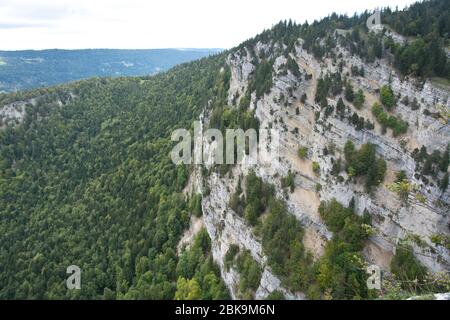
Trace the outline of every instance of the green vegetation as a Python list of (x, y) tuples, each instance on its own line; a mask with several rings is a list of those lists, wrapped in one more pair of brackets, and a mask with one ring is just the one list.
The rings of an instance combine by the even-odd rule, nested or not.
[(233, 243), (229, 248), (224, 258), (225, 267), (228, 271), (233, 265), (239, 273), (240, 277), (239, 286), (239, 291), (241, 298), (246, 299), (253, 299), (260, 282), (262, 273), (261, 266), (255, 261), (250, 252), (247, 250), (240, 252), (239, 247)]
[(389, 48), (395, 57), (394, 66), (404, 75), (410, 75), (422, 78), (435, 77), (433, 76), (443, 77), (449, 80), (450, 74), (449, 69), (449, 65), (446, 53), (443, 48), (443, 41), (434, 34), (424, 38), (420, 38), (404, 45), (400, 45), (388, 38), (386, 42), (386, 47)]
[[(368, 33), (364, 26), (370, 12), (350, 17), (333, 14), (317, 22), (300, 25), (284, 21), (234, 49), (237, 54), (249, 53), (255, 66), (247, 91), (234, 109), (226, 105), (231, 73), (225, 62), (227, 53), (175, 67), (168, 72), (149, 77), (86, 80), (54, 88), (0, 95), (0, 105), (34, 98), (36, 105), (27, 105), (27, 114), (20, 125), (7, 125), (0, 133), (0, 235), (0, 299), (228, 299), (229, 295), (212, 258), (209, 237), (205, 230), (200, 231), (191, 245), (177, 254), (178, 243), (192, 215), (202, 216), (201, 195), (196, 193), (187, 201), (183, 193), (190, 167), (174, 165), (168, 156), (173, 146), (170, 135), (174, 129), (190, 127), (208, 105), (211, 112), (210, 125), (223, 131), (227, 128), (255, 128), (259, 125), (250, 107), (250, 96), (254, 92), (258, 98), (269, 92), (273, 84), (273, 60), (280, 52), (288, 58), (287, 69), (300, 78), (298, 66), (289, 56), (300, 37), (304, 38), (303, 47), (316, 57), (333, 59), (342, 71), (343, 65), (333, 50), (338, 42), (370, 63), (383, 56), (382, 34)], [(348, 209), (335, 201), (320, 204), (319, 213), (334, 237), (326, 245), (324, 256), (315, 262), (303, 245), (303, 231), (299, 222), (274, 195), (274, 189), (251, 172), (246, 178), (245, 194), (239, 185), (229, 205), (251, 224), (256, 237), (260, 237), (267, 263), (286, 287), (294, 291), (303, 291), (313, 298), (359, 299), (372, 297), (366, 286), (366, 278), (361, 251), (368, 234), (369, 218), (356, 215), (351, 204)], [(448, 79), (448, 62), (442, 59), (442, 51), (448, 36), (448, 6), (445, 0), (434, 0), (415, 5), (409, 10), (398, 12), (385, 11), (384, 18), (392, 26), (419, 38), (402, 48), (386, 41), (394, 54), (395, 64), (402, 73), (424, 77), (438, 75)], [(355, 113), (350, 117), (341, 95), (358, 107), (366, 100), (360, 91), (354, 92), (348, 79), (336, 72), (322, 75), (318, 81), (315, 99), (326, 116), (335, 111), (326, 98), (340, 96), (336, 109), (341, 118), (347, 117), (358, 129), (369, 125)], [(386, 162), (375, 154), (375, 146), (367, 144), (358, 149), (349, 141), (345, 147), (345, 167), (350, 177), (362, 177), (369, 191), (384, 180)], [(260, 281), (261, 269), (249, 254), (232, 245), (224, 258), (228, 267), (235, 263), (242, 276), (240, 288), (244, 297), (250, 297)], [(448, 187), (448, 153), (433, 152), (430, 156), (423, 147), (414, 154), (421, 177), (431, 176), (438, 180), (443, 191)], [(410, 254), (398, 251), (392, 267), (401, 279), (422, 278), (422, 268), (416, 266)], [(375, 105), (371, 110), (384, 129), (392, 128), (395, 135), (406, 133), (408, 126), (406, 122), (385, 112), (381, 105)], [(65, 288), (66, 267), (73, 264), (80, 266), (83, 273), (83, 289), (71, 291)], [(396, 98), (388, 86), (380, 91), (382, 104), (388, 109), (394, 108)], [(253, 46), (258, 40), (271, 47), (256, 57)], [(333, 163), (333, 175), (339, 176), (342, 164), (340, 158)], [(283, 186), (293, 189), (293, 173), (283, 179)], [(406, 101), (413, 111), (420, 107), (417, 101)], [(335, 29), (349, 30), (343, 35), (334, 36)], [(227, 165), (210, 169), (227, 173)], [(352, 74), (363, 76), (363, 71), (352, 68)], [(313, 171), (320, 172), (319, 163), (313, 163)], [(298, 153), (301, 158), (307, 157), (307, 149)], [(282, 294), (274, 292), (271, 298), (282, 298)], [(392, 25), (400, 16), (403, 24)], [(434, 237), (434, 241), (445, 244), (444, 240)], [(206, 185), (203, 196), (210, 194)]]
[(319, 163), (315, 162), (313, 162), (312, 165), (312, 169), (315, 174), (318, 175), (320, 174), (320, 167)]
[(374, 129), (374, 125), (367, 119), (361, 116), (361, 118), (355, 111), (350, 118), (349, 120), (351, 124), (355, 127), (356, 130), (364, 130), (362, 129), (370, 130)]
[[(361, 20), (365, 18), (367, 21), (368, 15), (361, 15), (363, 16), (351, 18), (352, 21), (347, 21), (346, 29), (353, 27), (352, 31), (340, 36), (339, 39), (340, 44), (348, 49), (352, 55), (357, 55), (364, 59), (367, 63), (371, 63), (378, 59), (382, 58), (383, 54), (382, 49), (382, 35), (377, 33), (372, 32), (368, 33), (365, 24), (366, 23)], [(360, 21), (355, 21), (357, 19)]]
[(301, 73), (298, 65), (296, 61), (289, 56), (288, 56), (286, 65), (287, 69), (291, 71), (293, 75), (299, 79), (300, 79), (302, 74)]
[(383, 158), (376, 158), (375, 145), (369, 143), (361, 146), (360, 150), (356, 150), (354, 145), (349, 139), (344, 147), (344, 151), (346, 163), (346, 170), (350, 177), (364, 176), (365, 180), (365, 186), (367, 191), (371, 191), (373, 187), (378, 186), (383, 181), (386, 170), (386, 163)]
[(420, 292), (420, 286), (424, 283), (427, 272), (427, 269), (419, 263), (415, 257), (410, 247), (406, 246), (407, 247), (398, 247), (395, 255), (391, 262), (391, 272), (395, 275), (397, 279), (401, 281), (404, 289), (410, 290), (414, 292)]
[(289, 188), (291, 193), (294, 192), (295, 188), (295, 175), (290, 171), (289, 171), (287, 176), (282, 178), (281, 180), (281, 184), (282, 188)]
[[(313, 280), (312, 259), (311, 255), (307, 253), (303, 246), (303, 231), (297, 219), (288, 213), (283, 203), (275, 198), (273, 186), (265, 183), (253, 172), (250, 172), (246, 179), (246, 190), (245, 215), (246, 219), (254, 228), (255, 234), (261, 236), (263, 249), (268, 258), (267, 263), (271, 267), (275, 274), (279, 276), (285, 286), (297, 291), (306, 290)], [(225, 265), (230, 266), (235, 257), (239, 260), (238, 250), (237, 246), (231, 246), (228, 251), (225, 257)], [(243, 266), (248, 265), (242, 270), (253, 270), (253, 276), (247, 279), (256, 279), (257, 274), (256, 269), (248, 259), (244, 259)], [(260, 214), (267, 210), (267, 215), (263, 219), (259, 219)], [(247, 283), (243, 288), (248, 289)]]
[[(267, 30), (256, 37), (241, 44), (238, 49), (252, 45), (259, 41), (267, 43), (269, 39), (277, 41), (285, 45), (287, 49), (279, 49), (286, 53), (291, 52), (299, 36), (304, 39), (303, 48), (320, 60), (325, 57), (336, 58), (336, 53), (332, 51), (338, 43), (348, 49), (352, 55), (357, 55), (364, 59), (368, 64), (383, 57), (383, 39), (385, 47), (389, 49), (394, 56), (394, 64), (403, 75), (412, 75), (424, 78), (439, 76), (450, 80), (450, 65), (446, 56), (445, 48), (448, 44), (448, 40), (450, 15), (447, 0), (434, 0), (414, 3), (409, 9), (403, 10), (385, 8), (382, 13), (383, 22), (401, 34), (417, 38), (411, 42), (403, 45), (398, 45), (383, 33), (367, 32), (366, 21), (372, 13), (368, 11), (358, 15), (354, 15), (350, 17), (334, 13), (319, 21), (309, 24), (298, 25), (290, 21), (282, 21), (269, 30)], [(334, 32), (339, 28), (350, 31), (335, 37)]]
[(346, 208), (334, 199), (329, 202), (322, 202), (319, 208), (319, 212), (329, 230), (333, 232), (333, 238), (327, 243), (324, 256), (319, 261), (316, 267), (317, 273), (317, 281), (322, 292), (326, 292), (331, 295), (333, 299), (360, 299), (373, 297), (373, 294), (367, 288), (366, 281), (368, 276), (366, 272), (361, 251), (368, 236), (367, 230), (366, 226), (370, 224), (370, 219), (367, 214), (362, 217), (360, 217), (354, 213), (352, 208)]
[[(319, 299), (330, 292), (335, 299), (367, 298), (371, 296), (366, 288), (366, 282), (367, 277), (360, 252), (368, 235), (365, 225), (371, 223), (367, 215), (362, 218), (353, 213), (352, 208), (345, 208), (334, 200), (328, 204), (322, 203), (319, 209), (321, 215), (330, 230), (335, 233), (331, 242), (327, 243), (325, 255), (315, 263), (310, 253), (305, 250), (303, 243), (303, 231), (298, 220), (287, 212), (285, 205), (280, 201), (271, 196), (269, 200), (269, 208), (267, 216), (262, 219), (262, 224), (259, 228), (262, 239), (263, 250), (267, 258), (267, 262), (275, 274), (280, 277), (284, 286), (292, 290), (306, 292), (310, 298)], [(238, 249), (233, 246), (228, 251), (225, 259), (227, 264), (235, 259)], [(282, 298), (281, 294), (276, 294), (273, 298)]]
[(450, 26), (448, 22), (450, 19), (450, 15), (448, 5), (445, 1), (433, 0), (434, 1), (418, 2), (414, 3), (406, 10), (392, 12), (392, 11), (386, 8), (383, 18), (388, 24), (398, 32), (407, 36), (411, 36), (415, 37), (420, 36), (425, 37), (431, 33), (435, 33), (441, 37), (448, 36), (450, 32)]
[(381, 88), (380, 93), (380, 100), (383, 105), (384, 106), (390, 111), (391, 111), (395, 104), (395, 97), (393, 91), (391, 87), (387, 85), (385, 85)]
[(181, 277), (177, 280), (177, 290), (175, 294), (175, 300), (199, 300), (201, 296), (200, 287), (196, 279), (187, 280)]
[(347, 83), (345, 87), (345, 97), (347, 101), (352, 102), (354, 101), (355, 96), (353, 88), (354, 87), (350, 84), (352, 83)]
[[(404, 297), (433, 294), (441, 292), (447, 292), (450, 288), (450, 278), (446, 272), (429, 273), (427, 269), (415, 256), (409, 240), (404, 239), (397, 245), (395, 255), (391, 262), (391, 271), (394, 276), (392, 289), (388, 290), (388, 295), (394, 294), (393, 298)], [(438, 245), (445, 245), (449, 247), (449, 240), (448, 236), (442, 235), (433, 235), (430, 240)], [(423, 246), (425, 242), (419, 237), (411, 236), (412, 240), (419, 246)]]
[(351, 67), (351, 72), (352, 76), (357, 76), (364, 77), (365, 73), (364, 67), (362, 65), (359, 69), (357, 66), (353, 65)]
[(407, 176), (405, 171), (403, 170), (400, 171), (396, 173), (396, 178), (395, 182), (400, 182), (406, 180), (407, 180)]
[(298, 152), (298, 156), (302, 159), (306, 159), (306, 158), (308, 154), (308, 147), (304, 146), (303, 146), (299, 148)]
[(346, 107), (342, 98), (339, 98), (339, 99), (336, 106), (336, 110), (338, 114), (339, 114), (341, 119), (343, 119), (345, 115)]
[(264, 252), (268, 258), (267, 262), (276, 275), (280, 276), (283, 285), (293, 290), (298, 291), (306, 290), (313, 279), (312, 271), (310, 267), (312, 263), (312, 257), (306, 251), (302, 242), (303, 236), (303, 232), (298, 220), (287, 212), (283, 203), (274, 199), (271, 201), (270, 210), (268, 216), (264, 219), (262, 227), (262, 244)]
[[(177, 277), (176, 290), (174, 298), (178, 300), (184, 300), (197, 299), (210, 300), (229, 299), (230, 297), (227, 289), (221, 277), (218, 266), (213, 262), (212, 255), (210, 251), (211, 246), (209, 237), (206, 229), (202, 229), (196, 236), (193, 243), (190, 248), (182, 253), (176, 266), (175, 275)], [(152, 273), (147, 271), (146, 278), (151, 277)], [(162, 264), (161, 267), (170, 267), (171, 264), (166, 265)], [(139, 288), (137, 295), (140, 289), (148, 290), (148, 287)], [(140, 296), (135, 296), (132, 298), (140, 298)]]
[(389, 189), (397, 194), (403, 202), (407, 202), (409, 195), (413, 190), (414, 192), (414, 185), (412, 185), (407, 179), (403, 179), (405, 180), (395, 182), (389, 186)]
[(445, 173), (443, 178), (442, 179), (439, 184), (440, 190), (441, 188), (442, 192), (445, 192), (447, 190), (449, 183), (449, 173), (447, 173), (449, 172)]
[(244, 206), (244, 216), (249, 223), (253, 226), (257, 224), (259, 216), (265, 211), (268, 206), (270, 200), (274, 194), (274, 187), (263, 182), (261, 178), (257, 177), (254, 172), (250, 172), (246, 179), (246, 194)]
[(249, 92), (256, 91), (256, 97), (259, 98), (265, 94), (269, 92), (272, 87), (273, 69), (273, 61), (264, 60), (257, 65), (252, 78), (249, 85)]
[[(247, 106), (240, 106), (239, 108), (223, 107), (223, 103), (217, 105), (213, 108), (209, 124), (209, 128), (219, 129), (224, 137), (226, 137), (226, 129), (242, 129), (245, 131), (249, 129), (253, 129), (258, 130), (259, 126), (259, 121), (254, 116), (254, 110), (249, 110)], [(215, 167), (222, 176), (229, 172), (233, 165), (229, 164), (222, 164), (220, 165), (216, 164)], [(229, 86), (229, 67), (228, 70), (223, 76)], [(237, 163), (237, 148), (235, 144), (234, 155), (235, 163)], [(226, 154), (226, 142), (223, 145), (223, 154)], [(248, 143), (245, 150), (248, 155)], [(213, 171), (209, 171), (208, 174), (212, 172)]]
[(422, 180), (425, 184), (429, 184), (430, 181), (426, 177), (430, 177), (435, 180), (442, 191), (446, 190), (448, 186), (449, 180), (448, 172), (447, 171), (450, 164), (450, 145), (447, 145), (446, 151), (442, 152), (438, 150), (433, 151), (431, 154), (428, 154), (426, 147), (422, 146), (420, 150), (416, 148), (412, 153), (412, 156), (416, 162), (416, 173), (415, 177)]
[(364, 93), (362, 89), (359, 89), (356, 94), (353, 102), (354, 106), (359, 109), (362, 107), (365, 101), (365, 97)]
[(274, 291), (267, 296), (266, 300), (285, 300), (284, 294), (277, 290), (276, 290)]
[[(416, 38), (405, 44), (396, 44), (391, 38), (379, 33), (368, 33), (364, 24), (370, 13), (366, 13), (360, 16), (349, 17), (330, 17), (334, 24), (345, 29), (353, 26), (353, 31), (348, 33), (344, 36), (340, 36), (341, 43), (350, 50), (351, 54), (357, 54), (370, 63), (383, 56), (382, 45), (383, 39), (385, 48), (389, 49), (394, 56), (394, 64), (404, 76), (411, 75), (423, 78), (438, 76), (450, 79), (450, 65), (446, 55), (445, 48), (448, 44), (448, 36), (450, 29), (448, 22), (450, 18), (448, 3), (444, 0), (434, 0), (413, 3), (407, 10), (392, 10), (388, 7), (382, 11), (383, 23), (403, 35)], [(331, 21), (322, 21), (322, 28), (331, 28)]]
[(238, 254), (236, 258), (236, 267), (240, 275), (239, 288), (242, 297), (246, 299), (253, 298), (256, 291), (259, 285), (261, 278), (261, 268), (259, 264), (255, 261), (251, 255), (250, 251), (246, 250)]
[[(188, 225), (190, 209), (182, 194), (189, 173), (187, 167), (174, 165), (168, 155), (174, 144), (169, 137), (175, 128), (189, 128), (210, 99), (214, 105), (225, 104), (228, 81), (226, 72), (220, 72), (224, 59), (223, 54), (179, 66), (166, 73), (144, 78), (94, 79), (55, 88), (0, 96), (2, 103), (22, 97), (37, 98), (36, 107), (27, 107), (27, 115), (21, 125), (7, 127), (0, 131), (0, 205), (2, 244), (0, 251), (0, 299), (68, 299), (72, 298), (97, 299), (104, 297), (120, 299), (174, 299), (178, 278), (192, 279), (193, 274), (179, 274), (175, 271), (178, 262), (176, 247), (184, 230)], [(83, 283), (81, 290), (67, 290), (65, 286), (66, 268), (74, 263), (82, 269)], [(60, 108), (55, 102), (61, 99), (66, 105)], [(197, 281), (203, 288), (203, 281)]]
[(336, 160), (331, 161), (333, 162), (333, 163), (331, 171), (331, 174), (336, 177), (338, 177), (341, 171), (342, 164), (342, 160), (343, 159), (339, 158)]
[(389, 114), (383, 110), (383, 108), (379, 103), (375, 103), (372, 108), (372, 114), (376, 117), (377, 121), (381, 124), (384, 131), (387, 128), (392, 128), (394, 137), (398, 136), (398, 135), (406, 133), (408, 128), (408, 123), (400, 118)]
[(338, 95), (342, 92), (343, 82), (341, 78), (341, 74), (338, 72), (334, 73), (327, 73), (325, 76), (318, 79), (315, 98), (315, 102), (320, 104), (322, 108), (326, 108), (328, 106), (327, 97), (334, 97)]
[(435, 234), (430, 237), (431, 242), (432, 242), (437, 245), (443, 246), (448, 249), (450, 249), (450, 236), (445, 234)]
[(197, 217), (201, 217), (203, 213), (202, 210), (202, 206), (201, 204), (202, 198), (201, 194), (196, 194), (194, 195), (193, 195), (190, 201), (190, 209), (193, 215)]

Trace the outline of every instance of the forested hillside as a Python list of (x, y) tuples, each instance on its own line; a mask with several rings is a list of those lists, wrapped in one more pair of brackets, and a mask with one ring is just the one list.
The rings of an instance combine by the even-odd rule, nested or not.
[[(178, 66), (169, 72), (145, 78), (95, 79), (57, 88), (27, 93), (37, 99), (35, 106), (28, 105), (26, 115), (21, 125), (0, 130), (0, 217), (0, 298), (127, 298), (172, 299), (175, 295), (177, 278), (182, 277), (190, 279), (196, 275), (201, 288), (200, 298), (225, 298), (227, 293), (208, 253), (207, 234), (203, 236), (198, 248), (194, 248), (180, 259), (176, 253), (176, 246), (189, 221), (191, 210), (181, 193), (189, 173), (186, 167), (174, 167), (168, 155), (173, 145), (170, 141), (170, 133), (174, 128), (189, 127), (212, 96), (214, 103), (222, 103), (227, 81), (219, 71), (224, 62), (223, 55)], [(83, 269), (83, 290), (68, 291), (65, 286), (66, 267), (73, 264), (78, 265)], [(59, 108), (56, 101), (65, 101), (65, 107)]]
[[(351, 17), (332, 15), (320, 21), (301, 25), (285, 20), (227, 52), (174, 67), (169, 71), (152, 76), (90, 79), (55, 87), (0, 95), (0, 299), (206, 299), (255, 298), (367, 299), (383, 297), (366, 287), (365, 248), (376, 233), (395, 231), (392, 242), (400, 247), (385, 265), (400, 281), (382, 294), (403, 299), (407, 294), (450, 290), (450, 283), (426, 282), (428, 273), (415, 254), (423, 249), (436, 268), (445, 264), (450, 242), (443, 212), (449, 208), (445, 197), (448, 184), (449, 147), (442, 147), (448, 127), (448, 105), (407, 95), (421, 91), (394, 91), (392, 78), (410, 88), (410, 78), (418, 88), (430, 79), (450, 80), (450, 66), (447, 58), (449, 9), (447, 0), (420, 3), (403, 12), (384, 10), (385, 29), (378, 33), (368, 31), (365, 25), (369, 12)], [(245, 175), (232, 165), (201, 167), (174, 165), (170, 158), (172, 130), (179, 128), (190, 129), (203, 112), (210, 128), (275, 128), (284, 134), (284, 163), (274, 175), (251, 172)], [(66, 267), (78, 264), (82, 271), (82, 290), (66, 289)], [(424, 239), (411, 236), (415, 251), (403, 243), (402, 226), (435, 231)], [(185, 249), (179, 243), (196, 218), (207, 227), (197, 230)], [(366, 73), (383, 64), (390, 74), (367, 82)], [(402, 44), (391, 38), (394, 31), (409, 37)], [(268, 280), (276, 282), (277, 290), (268, 291)], [(420, 124), (429, 131), (418, 134)], [(404, 222), (411, 216), (422, 220)]]

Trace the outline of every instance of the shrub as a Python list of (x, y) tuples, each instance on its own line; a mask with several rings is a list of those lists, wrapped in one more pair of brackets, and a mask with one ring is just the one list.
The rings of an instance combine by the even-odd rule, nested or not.
[(201, 194), (196, 194), (194, 195), (193, 195), (190, 201), (190, 208), (193, 215), (197, 217), (201, 217), (203, 213), (202, 210), (202, 203), (201, 205), (202, 198)]
[(281, 182), (282, 188), (289, 188), (292, 194), (293, 191), (294, 193), (295, 187), (295, 178), (294, 174), (290, 171), (289, 171), (287, 176), (281, 179)]
[(377, 103), (375, 103), (372, 108), (372, 112), (373, 114), (376, 118), (378, 122), (382, 125), (384, 129), (388, 127), (392, 129), (393, 131), (393, 135), (396, 136), (407, 132), (408, 127), (408, 123), (403, 120), (400, 118), (390, 115), (384, 111), (381, 105)]
[(249, 203), (251, 204), (247, 204), (247, 205), (244, 212), (244, 216), (250, 225), (255, 226), (257, 223), (258, 219), (258, 215), (253, 204)]
[(287, 69), (291, 71), (294, 76), (299, 79), (301, 78), (301, 73), (298, 65), (296, 61), (294, 60), (289, 56), (288, 55), (287, 64)]
[(369, 143), (361, 146), (360, 150), (356, 150), (354, 145), (349, 139), (344, 147), (344, 153), (346, 161), (346, 169), (350, 177), (357, 176), (365, 176), (365, 186), (367, 191), (371, 191), (372, 188), (379, 185), (383, 181), (386, 170), (386, 162), (381, 158), (376, 158), (375, 146)]
[[(328, 202), (321, 202), (319, 208), (319, 212), (326, 225), (333, 234), (332, 240), (327, 243), (324, 255), (317, 264), (317, 280), (319, 287), (324, 293), (327, 292), (333, 299), (349, 299), (368, 298), (371, 294), (367, 289), (366, 281), (368, 276), (366, 274), (362, 256), (360, 252), (369, 235), (366, 226), (370, 224), (370, 219), (368, 213), (361, 217), (354, 213), (353, 209), (349, 207), (345, 207), (334, 199)], [(317, 295), (317, 292), (313, 291), (310, 295)]]
[(409, 195), (415, 188), (415, 186), (406, 179), (402, 180), (394, 183), (389, 186), (389, 189), (397, 194), (403, 202), (407, 202)]
[(342, 98), (339, 98), (338, 103), (337, 101), (336, 109), (337, 113), (342, 117), (340, 118), (343, 118), (345, 113), (345, 107), (346, 109), (344, 102)]
[(420, 286), (424, 281), (427, 273), (427, 269), (423, 266), (420, 263), (415, 257), (410, 246), (405, 247), (397, 247), (396, 253), (391, 262), (391, 271), (402, 284), (402, 287), (407, 290), (411, 290), (417, 292)]
[(263, 60), (257, 66), (254, 72), (254, 76), (250, 82), (250, 91), (256, 91), (256, 97), (259, 98), (265, 94), (269, 92), (272, 87), (273, 68), (273, 64), (271, 61)]
[(351, 84), (349, 83), (348, 83), (345, 88), (345, 97), (347, 101), (352, 102), (353, 102), (355, 97), (354, 94), (353, 88)]
[(272, 291), (267, 297), (266, 300), (285, 300), (284, 294), (277, 290), (274, 290), (276, 291)]
[(359, 89), (355, 96), (353, 103), (355, 106), (356, 107), (359, 109), (362, 107), (365, 101), (364, 91), (363, 93), (362, 89)]
[(448, 249), (450, 249), (450, 237), (449, 235), (441, 234), (435, 234), (430, 237), (431, 242), (437, 245), (443, 246), (447, 248)]
[(301, 159), (305, 159), (307, 157), (308, 153), (308, 148), (304, 146), (302, 147), (300, 147), (298, 151), (298, 155)]
[(380, 93), (380, 99), (382, 104), (390, 111), (394, 107), (395, 103), (395, 99), (393, 91), (391, 87), (387, 85), (385, 85), (381, 88)]
[(246, 199), (244, 216), (251, 225), (256, 225), (258, 218), (268, 205), (270, 200), (274, 194), (274, 188), (270, 185), (263, 182), (261, 178), (257, 177), (254, 172), (250, 172), (247, 177), (246, 184)]
[(259, 264), (254, 260), (250, 253), (251, 252), (247, 250), (237, 255), (236, 260), (236, 267), (240, 275), (239, 288), (241, 293), (244, 297), (249, 296), (253, 296), (252, 292), (256, 291), (259, 285), (261, 278), (261, 268)]
[(319, 163), (315, 162), (313, 162), (312, 165), (312, 169), (316, 175), (319, 175), (320, 173), (320, 167)]
[(270, 211), (263, 223), (262, 228), (262, 244), (264, 253), (267, 255), (267, 262), (275, 274), (279, 276), (283, 284), (294, 291), (306, 290), (313, 277), (311, 266), (312, 258), (305, 250), (303, 246), (303, 231), (298, 220), (293, 216), (287, 213), (286, 209), (283, 203), (275, 199), (271, 202)]

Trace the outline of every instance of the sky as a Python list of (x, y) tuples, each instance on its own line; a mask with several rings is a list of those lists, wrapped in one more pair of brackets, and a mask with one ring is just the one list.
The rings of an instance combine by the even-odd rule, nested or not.
[(270, 27), (281, 20), (291, 19), (299, 23), (312, 22), (334, 12), (351, 14), (386, 6), (403, 8), (416, 1), (412, 0), (251, 0), (74, 0), (0, 0), (0, 50), (47, 49), (55, 48), (66, 49), (99, 48), (141, 49), (162, 48), (230, 48)]

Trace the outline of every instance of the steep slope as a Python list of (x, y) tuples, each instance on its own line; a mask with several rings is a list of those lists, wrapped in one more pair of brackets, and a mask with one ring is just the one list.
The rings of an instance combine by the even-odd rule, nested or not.
[[(209, 99), (219, 103), (224, 79), (220, 71), (224, 58), (220, 55), (176, 67), (169, 72), (152, 77), (107, 79), (92, 79), (60, 87), (1, 96), (3, 114), (15, 109), (14, 118), (3, 117), (3, 128), (0, 132), (0, 234), (0, 299), (23, 298), (88, 298), (173, 299), (177, 290), (177, 278), (199, 279), (187, 285), (201, 287), (198, 298), (223, 298), (228, 296), (208, 252), (208, 239), (206, 233), (197, 237), (199, 243), (178, 258), (176, 251), (177, 245), (188, 222), (191, 210), (181, 193), (189, 173), (188, 168), (175, 166), (168, 156), (173, 144), (169, 138), (173, 129), (190, 126)], [(82, 290), (66, 290), (66, 267), (77, 264), (82, 269)], [(179, 286), (187, 286), (182, 280)]]
[[(350, 18), (333, 15), (312, 25), (283, 22), (223, 54), (179, 66), (155, 77), (88, 80), (66, 86), (0, 96), (2, 130), (0, 134), (0, 219), (0, 298), (86, 298), (171, 299), (270, 298), (309, 299), (400, 298), (429, 292), (448, 291), (450, 202), (448, 179), (450, 128), (448, 122), (449, 97), (447, 60), (439, 71), (433, 63), (440, 61), (447, 40), (442, 32), (436, 40), (423, 30), (418, 39), (407, 39), (391, 28), (370, 31), (364, 28), (368, 13)], [(173, 165), (168, 154), (175, 143), (169, 140), (174, 128), (193, 129), (193, 120), (200, 120), (204, 128), (275, 129), (280, 135), (279, 159), (269, 164), (245, 165)], [(83, 288), (76, 292), (65, 289), (65, 268), (74, 263), (83, 269)], [(367, 288), (367, 265), (377, 264), (385, 274), (382, 291)], [(422, 58), (424, 51), (412, 44), (423, 37), (423, 46), (436, 46), (436, 55), (417, 66), (408, 57)], [(404, 13), (385, 11), (389, 22), (400, 16), (408, 21), (417, 6)], [(446, 1), (430, 1), (419, 10), (431, 13)], [(204, 139), (205, 149), (210, 151), (214, 143)], [(448, 16), (446, 6), (436, 18)]]
[[(199, 170), (194, 176), (192, 187), (196, 192), (208, 191), (203, 197), (204, 222), (212, 239), (213, 255), (221, 267), (222, 274), (234, 298), (247, 297), (264, 298), (275, 292), (289, 298), (303, 298), (305, 292), (311, 299), (330, 294), (333, 298), (370, 297), (372, 293), (363, 291), (366, 282), (365, 265), (375, 264), (390, 275), (391, 267), (404, 288), (411, 289), (405, 283), (421, 276), (423, 265), (442, 280), (450, 268), (449, 237), (449, 203), (448, 176), (450, 129), (448, 122), (449, 87), (440, 87), (428, 79), (419, 84), (416, 78), (405, 77), (392, 67), (389, 50), (380, 52), (380, 58), (350, 52), (358, 41), (350, 42), (347, 36), (359, 25), (343, 18), (342, 24), (353, 25), (353, 29), (333, 33), (331, 26), (341, 19), (335, 18), (320, 32), (321, 26), (299, 27), (284, 23), (242, 45), (227, 57), (231, 75), (228, 103), (232, 108), (248, 107), (258, 120), (260, 128), (272, 128), (281, 132), (280, 164), (276, 167), (259, 165), (251, 168), (261, 180), (275, 186), (276, 197), (285, 203), (287, 211), (299, 220), (303, 228), (303, 249), (294, 249), (301, 255), (305, 248), (315, 257), (315, 276), (302, 285), (295, 285), (292, 276), (296, 271), (278, 267), (283, 259), (276, 262), (274, 248), (266, 244), (264, 232), (265, 213), (255, 222), (246, 215), (253, 210), (248, 193), (242, 190), (249, 168), (238, 166), (229, 171), (212, 171), (207, 179)], [(371, 225), (367, 240), (359, 250), (366, 263), (347, 261), (341, 269), (325, 271), (336, 262), (331, 256), (337, 254), (332, 244), (336, 237), (326, 217), (326, 203), (333, 203), (334, 199), (361, 216), (368, 215)], [(382, 179), (368, 186), (368, 173), (354, 174), (345, 151), (349, 141), (359, 147), (375, 146), (375, 152), (384, 164)], [(229, 256), (247, 250), (261, 267), (260, 284), (248, 292), (242, 290), (242, 279), (246, 280), (246, 275), (239, 274), (239, 266), (230, 267)], [(380, 121), (372, 107), (384, 99), (382, 93), (389, 88), (396, 107), (387, 112), (387, 124)], [(393, 31), (383, 31), (379, 28), (367, 35), (383, 44), (403, 37)], [(269, 86), (262, 90), (261, 71), (267, 63), (271, 65)], [(398, 268), (422, 270), (403, 277)], [(364, 99), (358, 104), (353, 97), (359, 90)], [(401, 255), (408, 256), (413, 266), (399, 260)], [(361, 269), (359, 275), (346, 272), (348, 268)], [(298, 156), (297, 150), (307, 147), (305, 156)], [(329, 271), (344, 277), (344, 282), (335, 278)], [(307, 38), (314, 33), (320, 35), (313, 40)], [(325, 96), (319, 93), (327, 86)], [(427, 290), (425, 279), (421, 290)], [(444, 284), (439, 290), (449, 290)], [(288, 229), (279, 229), (283, 233), (288, 233)], [(275, 210), (269, 205), (266, 210)], [(288, 180), (293, 181), (285, 188)], [(350, 240), (343, 242), (350, 246)]]

